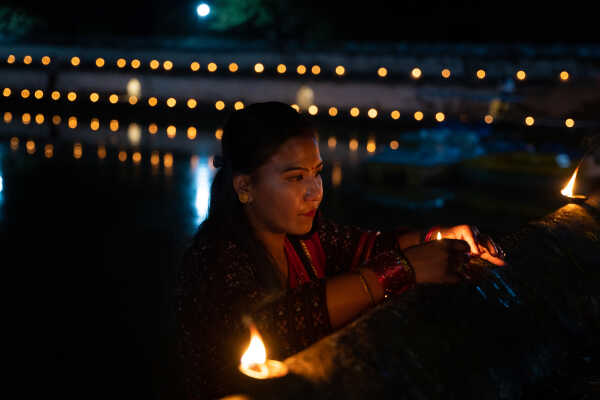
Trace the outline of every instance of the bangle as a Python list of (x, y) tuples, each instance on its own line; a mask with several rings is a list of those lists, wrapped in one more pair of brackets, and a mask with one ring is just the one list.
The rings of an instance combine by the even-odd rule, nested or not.
[(425, 236), (424, 240), (425, 242), (433, 240), (432, 237), (435, 233), (441, 231), (441, 227), (439, 226), (435, 226), (431, 228), (430, 229)]
[(376, 305), (375, 304), (375, 302), (373, 296), (369, 287), (366, 281), (366, 280), (360, 271), (361, 270), (358, 270), (358, 274), (361, 280), (363, 287), (365, 291), (368, 295), (370, 299), (371, 305), (372, 306)]

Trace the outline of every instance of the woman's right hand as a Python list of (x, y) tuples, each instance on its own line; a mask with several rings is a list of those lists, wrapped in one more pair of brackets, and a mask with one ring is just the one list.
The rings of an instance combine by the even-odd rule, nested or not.
[(468, 261), (470, 248), (467, 242), (462, 240), (450, 239), (444, 239), (440, 240), (435, 240), (404, 249), (403, 254), (413, 268), (415, 275), (416, 283), (455, 283), (461, 280), (461, 275), (456, 271)]

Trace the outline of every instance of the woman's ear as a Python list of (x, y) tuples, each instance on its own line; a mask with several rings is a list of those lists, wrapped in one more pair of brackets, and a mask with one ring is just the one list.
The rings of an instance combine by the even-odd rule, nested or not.
[(240, 202), (244, 203), (244, 204), (248, 203), (252, 201), (251, 190), (251, 179), (250, 175), (242, 174), (233, 176), (233, 186), (236, 193)]

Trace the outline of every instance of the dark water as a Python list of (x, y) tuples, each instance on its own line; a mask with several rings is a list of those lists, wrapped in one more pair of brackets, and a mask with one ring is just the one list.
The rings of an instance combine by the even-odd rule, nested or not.
[[(55, 392), (67, 397), (112, 397), (157, 398), (169, 384), (170, 366), (167, 354), (172, 325), (169, 292), (183, 250), (206, 212), (209, 196), (209, 187), (214, 171), (208, 162), (220, 143), (210, 134), (203, 138), (208, 145), (196, 147), (193, 152), (176, 149), (158, 151), (158, 165), (152, 166), (152, 148), (140, 150), (141, 162), (135, 163), (133, 150), (127, 150), (127, 160), (119, 161), (120, 146), (106, 141), (106, 157), (98, 157), (98, 144), (81, 141), (81, 158), (74, 157), (73, 140), (66, 136), (55, 138), (19, 130), (0, 135), (0, 172), (2, 187), (0, 194), (0, 240), (9, 314), (8, 327), (16, 355), (15, 369), (26, 381), (20, 388), (23, 394), (42, 389), (43, 393)], [(363, 147), (353, 154), (341, 140), (335, 151), (322, 142), (322, 157), (326, 159), (324, 213), (339, 222), (384, 229), (399, 225), (407, 225), (419, 229), (436, 224), (476, 223), (484, 231), (499, 234), (512, 231), (533, 218), (544, 215), (560, 203), (544, 185), (537, 190), (533, 181), (527, 190), (517, 187), (505, 187), (487, 178), (471, 179), (452, 170), (445, 171), (426, 185), (407, 182), (400, 175), (389, 177), (367, 167), (368, 155)], [(420, 204), (449, 194), (441, 207), (424, 207)], [(27, 152), (27, 140), (35, 140), (35, 151)], [(52, 157), (46, 156), (44, 145), (53, 144)], [(13, 137), (19, 138), (19, 145), (10, 144)]]

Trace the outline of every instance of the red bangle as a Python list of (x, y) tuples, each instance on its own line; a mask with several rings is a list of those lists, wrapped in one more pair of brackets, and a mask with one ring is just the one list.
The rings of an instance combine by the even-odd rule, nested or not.
[(441, 227), (439, 226), (434, 226), (429, 230), (425, 236), (425, 242), (433, 240), (432, 237), (436, 233), (441, 231)]

